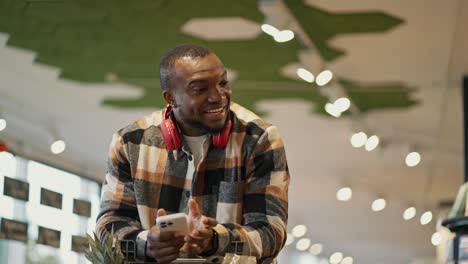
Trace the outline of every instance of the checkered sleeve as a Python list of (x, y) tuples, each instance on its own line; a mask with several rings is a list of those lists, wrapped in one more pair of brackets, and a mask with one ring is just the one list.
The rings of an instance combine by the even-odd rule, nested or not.
[[(136, 243), (138, 235), (143, 231), (139, 218), (136, 204), (136, 200), (133, 187), (131, 168), (127, 158), (128, 154), (120, 131), (115, 133), (112, 139), (109, 150), (109, 155), (107, 165), (107, 169), (101, 195), (101, 205), (100, 212), (97, 219), (96, 232), (101, 241), (114, 229), (114, 234), (121, 240), (130, 240)], [(140, 257), (144, 257), (144, 250), (136, 253)]]
[(250, 158), (247, 164), (247, 172), (246, 185), (243, 196), (243, 221), (242, 225), (229, 223), (216, 226), (215, 229), (218, 234), (218, 250), (217, 254), (222, 254), (230, 252), (246, 255), (256, 256), (260, 263), (264, 262), (267, 263), (276, 257), (284, 245), (287, 234), (288, 200), (288, 190), (290, 178), (286, 158), (283, 142), (276, 127), (270, 125), (259, 138)]

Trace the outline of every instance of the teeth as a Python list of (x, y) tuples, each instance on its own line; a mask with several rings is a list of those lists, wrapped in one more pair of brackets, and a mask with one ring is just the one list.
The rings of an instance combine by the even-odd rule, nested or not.
[(219, 108), (220, 109), (209, 110), (205, 112), (211, 113), (214, 113), (219, 112), (223, 110), (223, 108)]

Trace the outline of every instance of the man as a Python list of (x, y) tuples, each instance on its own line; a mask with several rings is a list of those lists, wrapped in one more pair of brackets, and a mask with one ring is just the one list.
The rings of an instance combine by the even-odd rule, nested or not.
[[(108, 167), (102, 191), (101, 210), (97, 222), (96, 232), (102, 238), (113, 229), (120, 240), (134, 240), (137, 245), (137, 257), (148, 260), (154, 259), (159, 263), (169, 263), (178, 258), (181, 251), (206, 256), (234, 253), (255, 256), (259, 263), (271, 263), (285, 244), (286, 236), (287, 211), (289, 175), (283, 143), (276, 128), (241, 106), (231, 102), (231, 89), (226, 70), (218, 57), (208, 49), (193, 45), (182, 45), (171, 50), (161, 59), (159, 71), (163, 97), (169, 105), (162, 111), (155, 112), (118, 131), (114, 136), (110, 145)], [(178, 212), (186, 212), (189, 216), (191, 233), (185, 236), (172, 232), (160, 232), (154, 223), (157, 217)]]

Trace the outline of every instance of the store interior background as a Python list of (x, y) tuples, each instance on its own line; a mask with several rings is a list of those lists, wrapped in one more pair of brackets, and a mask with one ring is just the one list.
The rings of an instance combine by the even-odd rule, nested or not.
[[(29, 222), (29, 239), (37, 238), (37, 225), (62, 231), (60, 248), (0, 239), (0, 263), (86, 263), (83, 256), (70, 251), (71, 235), (83, 235), (93, 229), (99, 201), (99, 188), (104, 175), (108, 144), (113, 133), (138, 118), (163, 107), (157, 75), (157, 65), (163, 53), (179, 43), (194, 43), (209, 47), (224, 61), (233, 87), (233, 100), (261, 114), (268, 121), (276, 125), (284, 139), (291, 176), (288, 230), (291, 234), (296, 225), (306, 226), (305, 234), (292, 237), (280, 255), (281, 263), (335, 263), (339, 251), (344, 259), (336, 263), (431, 264), (444, 254), (444, 234), (439, 222), (446, 217), (464, 177), (462, 86), (464, 76), (468, 75), (468, 0), (375, 1), (371, 0), (339, 1), (335, 0), (187, 1), (87, 1), (0, 0), (0, 129), (0, 140), (9, 146), (11, 153), (0, 152), (0, 187), (2, 191), (5, 176), (30, 182), (30, 200), (24, 203), (0, 193), (0, 217)], [(40, 186), (63, 194), (64, 204), (61, 211), (38, 203)], [(361, 131), (379, 137), (379, 145), (372, 151), (352, 146), (350, 136)], [(77, 216), (70, 212), (73, 198), (86, 199), (92, 203), (91, 218)], [(321, 78), (308, 82), (297, 75), (300, 67), (316, 76), (326, 69), (333, 73), (331, 81), (320, 87)], [(421, 154), (421, 162), (412, 168), (405, 164), (405, 156), (414, 150)], [(335, 101), (343, 97), (348, 98), (352, 106), (338, 117)], [(350, 186), (353, 195), (349, 201), (338, 201), (337, 190)], [(51, 153), (50, 144), (60, 138), (66, 143), (66, 149), (58, 154)], [(370, 205), (378, 198), (386, 199), (384, 210), (374, 212)], [(403, 220), (403, 211), (413, 206), (417, 213), (412, 219)], [(431, 221), (423, 226), (419, 220), (425, 211), (433, 212)], [(435, 246), (437, 230), (443, 233), (441, 245)], [(268, 30), (263, 24), (274, 26), (279, 32)]]

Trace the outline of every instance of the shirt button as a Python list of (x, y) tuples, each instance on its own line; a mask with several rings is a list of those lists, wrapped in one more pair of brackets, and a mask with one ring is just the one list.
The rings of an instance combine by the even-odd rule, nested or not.
[(188, 160), (191, 161), (192, 161), (192, 155), (188, 155)]
[(186, 198), (190, 198), (190, 194), (191, 196), (190, 191), (185, 191), (185, 194)]

